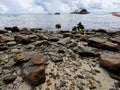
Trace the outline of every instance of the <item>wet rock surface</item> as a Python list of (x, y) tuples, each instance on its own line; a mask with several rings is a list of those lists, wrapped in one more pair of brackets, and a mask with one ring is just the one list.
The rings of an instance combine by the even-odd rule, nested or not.
[[(80, 33), (76, 31), (63, 31), (44, 31), (37, 29), (31, 29), (23, 28), (20, 32), (18, 27), (14, 27), (14, 31), (13, 29), (12, 31), (13, 27), (6, 27), (5, 29), (12, 32), (10, 32), (0, 33), (1, 38), (0, 39), (0, 90), (119, 90), (120, 88), (120, 82), (119, 84), (120, 78), (120, 51), (119, 38), (116, 37), (120, 35), (117, 33), (112, 33), (106, 32), (102, 30), (98, 32), (94, 31), (91, 31), (87, 32), (83, 35)], [(26, 32), (29, 31), (28, 33)]]

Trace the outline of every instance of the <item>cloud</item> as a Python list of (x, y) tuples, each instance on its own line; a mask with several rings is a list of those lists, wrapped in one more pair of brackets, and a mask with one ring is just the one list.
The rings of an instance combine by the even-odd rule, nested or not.
[(39, 13), (43, 12), (41, 13), (48, 12), (69, 12), (74, 10), (77, 9), (81, 8), (85, 8), (89, 10), (96, 10), (111, 11), (115, 10), (119, 11), (120, 9), (120, 0), (0, 0), (0, 13)]

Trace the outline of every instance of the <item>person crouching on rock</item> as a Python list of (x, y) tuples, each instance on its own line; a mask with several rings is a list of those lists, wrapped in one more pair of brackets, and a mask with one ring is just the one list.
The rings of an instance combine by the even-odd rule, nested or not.
[(80, 21), (78, 25), (77, 23), (77, 29), (80, 33), (84, 34), (84, 27), (81, 23)]

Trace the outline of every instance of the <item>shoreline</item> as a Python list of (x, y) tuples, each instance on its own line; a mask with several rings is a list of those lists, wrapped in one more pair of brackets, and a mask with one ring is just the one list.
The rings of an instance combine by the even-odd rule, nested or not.
[(45, 31), (40, 29), (34, 29), (28, 30), (27, 28), (23, 28), (21, 31), (18, 27), (6, 28), (8, 30), (0, 30), (0, 85), (0, 89), (3, 90), (8, 90), (6, 89), (13, 90), (31, 90), (35, 89), (38, 90), (92, 90), (114, 90), (120, 89), (120, 75), (119, 71), (120, 67), (120, 59), (119, 61), (120, 55), (120, 31), (110, 32), (105, 31), (107, 30), (102, 29), (89, 31), (85, 33), (84, 34), (77, 31)]

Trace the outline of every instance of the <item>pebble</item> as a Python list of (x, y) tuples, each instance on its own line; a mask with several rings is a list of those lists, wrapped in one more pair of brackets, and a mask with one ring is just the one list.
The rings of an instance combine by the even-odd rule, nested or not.
[(47, 86), (50, 86), (52, 84), (50, 80), (47, 80)]
[(4, 77), (3, 80), (5, 83), (10, 83), (14, 81), (17, 77), (16, 75), (8, 75)]

